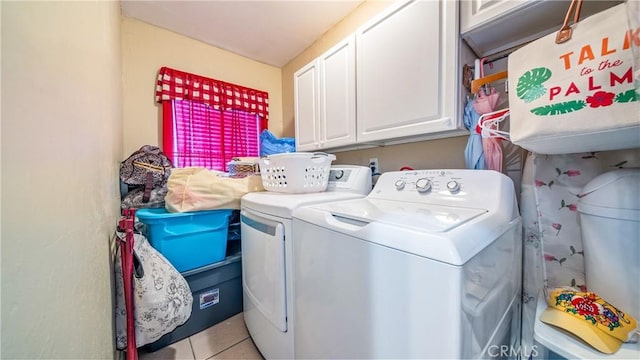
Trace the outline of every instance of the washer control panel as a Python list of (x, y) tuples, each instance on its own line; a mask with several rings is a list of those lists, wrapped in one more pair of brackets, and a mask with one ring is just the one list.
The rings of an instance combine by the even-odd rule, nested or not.
[(437, 170), (421, 170), (386, 172), (379, 176), (375, 186), (367, 198), (371, 200), (383, 200), (388, 201), (439, 205), (444, 206), (482, 209), (505, 212), (510, 216), (517, 213), (514, 187), (513, 182), (510, 178), (500, 172), (489, 170), (447, 169), (439, 169)]
[(380, 176), (368, 197), (374, 199), (414, 202), (466, 207), (487, 208), (491, 206), (498, 206), (499, 202), (511, 204), (514, 198), (514, 187), (511, 179), (499, 172), (487, 170), (451, 169), (439, 169), (437, 170), (421, 170), (386, 172)]
[[(393, 183), (391, 190), (397, 192), (416, 192), (420, 194), (427, 194), (438, 193), (444, 191), (450, 194), (459, 194), (464, 188), (465, 180), (463, 175), (455, 170), (418, 170), (416, 171), (410, 171), (386, 173)], [(383, 188), (385, 184), (379, 180), (377, 186), (379, 192), (385, 192), (390, 190)]]

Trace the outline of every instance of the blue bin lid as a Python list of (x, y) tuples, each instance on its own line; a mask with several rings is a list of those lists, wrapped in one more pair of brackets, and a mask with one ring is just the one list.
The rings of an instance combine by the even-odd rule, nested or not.
[(231, 215), (232, 209), (224, 209), (212, 210), (189, 212), (180, 212), (172, 213), (168, 212), (165, 208), (146, 208), (137, 210), (135, 216), (142, 220), (151, 220), (171, 218), (176, 218), (188, 216), (199, 215), (214, 215), (212, 214), (221, 215)]

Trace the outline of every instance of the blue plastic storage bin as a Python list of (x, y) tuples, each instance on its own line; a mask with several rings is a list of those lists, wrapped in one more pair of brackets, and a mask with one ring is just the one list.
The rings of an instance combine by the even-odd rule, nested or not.
[(153, 208), (149, 209), (141, 209), (136, 212), (138, 219), (147, 226), (146, 236), (153, 247), (165, 256), (170, 263), (180, 272), (187, 271), (214, 263), (225, 259), (228, 233), (229, 219), (233, 210), (218, 210), (176, 213), (170, 213), (162, 208)]

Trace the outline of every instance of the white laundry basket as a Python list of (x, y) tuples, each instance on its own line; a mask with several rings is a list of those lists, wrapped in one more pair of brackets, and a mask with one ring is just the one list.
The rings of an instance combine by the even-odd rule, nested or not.
[(331, 162), (336, 159), (335, 155), (323, 153), (297, 152), (272, 155), (260, 159), (260, 167), (263, 186), (266, 190), (270, 191), (288, 193), (302, 193), (321, 192), (326, 190), (328, 183)]

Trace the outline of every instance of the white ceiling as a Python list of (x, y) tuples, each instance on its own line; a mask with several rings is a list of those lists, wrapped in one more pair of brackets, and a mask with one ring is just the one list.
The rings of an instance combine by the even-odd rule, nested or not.
[(122, 15), (155, 25), (263, 63), (278, 67), (282, 67), (299, 54), (365, 0), (219, 0), (197, 1), (133, 1), (121, 0)]

